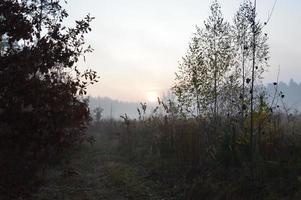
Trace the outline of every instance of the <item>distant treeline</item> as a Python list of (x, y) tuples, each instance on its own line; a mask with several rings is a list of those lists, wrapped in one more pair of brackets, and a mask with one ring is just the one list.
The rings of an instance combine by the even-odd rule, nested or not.
[[(112, 118), (117, 119), (121, 119), (120, 116), (126, 113), (130, 118), (137, 118), (138, 116), (137, 108), (141, 108), (140, 102), (128, 102), (120, 100), (114, 100), (108, 97), (89, 97), (89, 103), (91, 111), (97, 107), (103, 108), (102, 118), (108, 119), (112, 117)], [(276, 86), (272, 83), (267, 84), (266, 87), (269, 100), (270, 101), (272, 100), (275, 92), (275, 87), (278, 86), (278, 92), (282, 91), (285, 96), (283, 100), (286, 107), (290, 109), (290, 112), (293, 112), (295, 110), (301, 111), (301, 83), (297, 83), (292, 78), (289, 83), (279, 82)], [(282, 103), (279, 99), (278, 103), (280, 107), (283, 107)], [(153, 109), (156, 105), (149, 105), (149, 108)], [(146, 109), (149, 111), (151, 109)]]
[[(102, 119), (111, 119), (109, 118), (117, 119), (121, 119), (120, 116), (125, 114), (132, 119), (136, 118), (138, 117), (138, 113), (137, 108), (141, 108), (140, 102), (129, 102), (118, 100), (114, 100), (108, 97), (90, 97), (89, 100), (89, 104), (91, 111), (92, 116), (93, 114), (93, 110), (98, 107), (101, 107), (103, 110), (102, 115)], [(148, 105), (147, 111), (149, 111), (155, 107), (154, 105)]]
[(267, 92), (269, 96), (269, 98), (270, 102), (273, 98), (275, 92), (275, 88), (278, 87), (278, 92), (283, 92), (284, 96), (283, 100), (283, 103), (281, 101), (278, 101), (278, 105), (283, 108), (283, 104), (284, 103), (286, 108), (289, 109), (289, 112), (294, 112), (294, 110), (296, 110), (301, 111), (301, 83), (296, 83), (292, 78), (289, 82), (289, 83), (282, 82), (282, 81), (278, 83), (279, 84), (275, 86), (273, 83), (271, 83), (266, 86)]

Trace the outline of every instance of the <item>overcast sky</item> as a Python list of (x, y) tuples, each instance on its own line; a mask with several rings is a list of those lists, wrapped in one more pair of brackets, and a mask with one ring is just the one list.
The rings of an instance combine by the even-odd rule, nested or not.
[[(96, 50), (87, 57), (86, 65), (96, 70), (101, 77), (100, 83), (89, 89), (89, 94), (95, 96), (108, 96), (115, 99), (130, 101), (138, 101), (145, 100), (150, 92), (160, 93), (172, 86), (175, 72), (177, 71), (178, 63), (187, 50), (187, 46), (196, 25), (202, 26), (205, 19), (209, 13), (210, 0), (68, 0), (67, 9), (70, 15), (68, 22), (82, 18), (88, 13), (97, 18), (92, 22), (92, 32), (87, 36), (87, 41)], [(269, 42), (271, 49), (271, 59), (269, 72), (265, 74), (265, 82), (270, 82), (276, 79), (279, 64), (281, 66), (280, 79), (287, 82), (292, 78), (301, 82), (301, 29), (300, 25), (301, 19), (301, 0), (278, 0), (273, 16), (265, 31), (269, 36)], [(231, 20), (241, 1), (242, 0), (220, 0), (225, 18)], [(258, 0), (258, 10), (261, 21), (265, 21), (272, 8), (274, 0)]]

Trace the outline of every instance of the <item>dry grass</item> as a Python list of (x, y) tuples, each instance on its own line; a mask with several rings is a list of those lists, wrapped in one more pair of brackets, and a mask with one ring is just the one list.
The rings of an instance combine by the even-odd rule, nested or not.
[[(40, 200), (50, 200), (54, 199), (67, 200), (95, 200), (104, 199), (112, 200), (135, 199), (162, 199), (158, 191), (160, 190), (154, 182), (147, 180), (145, 171), (138, 165), (131, 163), (123, 156), (118, 152), (119, 146), (119, 126), (107, 122), (96, 128), (91, 128), (89, 134), (95, 137), (95, 143), (91, 145), (87, 143), (77, 147), (67, 154), (63, 162), (56, 167), (47, 170), (40, 176), (43, 181), (38, 191), (33, 195), (33, 199)], [(109, 134), (103, 132), (110, 130)]]
[(299, 199), (301, 188), (301, 139), (300, 135), (284, 133), (287, 124), (283, 122), (277, 124), (272, 117), (261, 127), (264, 132), (258, 140), (258, 145), (256, 149), (256, 158), (253, 171), (255, 175), (252, 180), (249, 156), (249, 144), (248, 135), (238, 131), (235, 123), (229, 123), (229, 119), (220, 121), (220, 125), (215, 133), (212, 123), (208, 120), (202, 119), (182, 119), (169, 115), (144, 117), (139, 120), (125, 119), (128, 121), (102, 121), (89, 129), (89, 134), (95, 137), (96, 141), (93, 145), (84, 144), (70, 152), (64, 164), (46, 172), (46, 180), (36, 195), (36, 199), (85, 199), (89, 200), (100, 199), (176, 199), (180, 200), (187, 199), (236, 199)]

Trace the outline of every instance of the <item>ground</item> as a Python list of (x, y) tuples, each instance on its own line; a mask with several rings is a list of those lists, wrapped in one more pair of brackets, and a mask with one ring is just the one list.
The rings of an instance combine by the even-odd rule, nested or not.
[(78, 146), (66, 155), (66, 159), (64, 159), (63, 163), (53, 168), (48, 169), (42, 174), (43, 180), (38, 192), (34, 195), (34, 199), (39, 200), (51, 200), (55, 199), (64, 200), (113, 200), (136, 199), (168, 199), (162, 197), (159, 186), (147, 178), (147, 174), (143, 169), (143, 168), (130, 162), (115, 151), (118, 146), (118, 137), (97, 131), (89, 131), (89, 134), (94, 136), (96, 140), (94, 144), (85, 143)]

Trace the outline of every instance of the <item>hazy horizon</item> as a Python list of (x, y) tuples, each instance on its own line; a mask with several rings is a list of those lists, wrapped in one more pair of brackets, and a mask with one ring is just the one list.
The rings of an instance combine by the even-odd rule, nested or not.
[[(70, 16), (67, 22), (71, 24), (75, 20), (83, 18), (88, 13), (97, 18), (92, 23), (92, 31), (87, 37), (87, 41), (96, 51), (86, 56), (86, 63), (82, 66), (88, 66), (97, 71), (101, 77), (99, 83), (89, 89), (88, 93), (92, 96), (104, 96), (130, 102), (145, 101), (155, 94), (159, 95), (171, 87), (174, 80), (174, 74), (177, 70), (179, 61), (186, 51), (191, 37), (195, 29), (195, 25), (203, 26), (203, 21), (208, 17), (211, 0), (202, 1), (196, 0), (181, 1), (177, 0), (154, 1), (138, 0), (123, 1), (119, 0), (88, 0), (84, 1), (74, 0), (68, 2), (67, 7)], [(269, 72), (264, 74), (264, 83), (274, 82), (277, 78), (278, 66), (281, 66), (279, 81), (289, 82), (292, 77), (298, 83), (301, 79), (300, 69), (301, 61), (298, 56), (301, 55), (301, 46), (295, 44), (301, 44), (301, 28), (299, 27), (301, 2), (296, 0), (283, 1), (279, 0), (275, 8), (272, 18), (265, 31), (269, 36), (269, 41), (271, 56)], [(228, 21), (232, 20), (235, 12), (239, 6), (241, 0), (220, 0), (224, 16)], [(258, 1), (258, 12), (260, 21), (265, 22), (273, 6), (274, 0)]]

